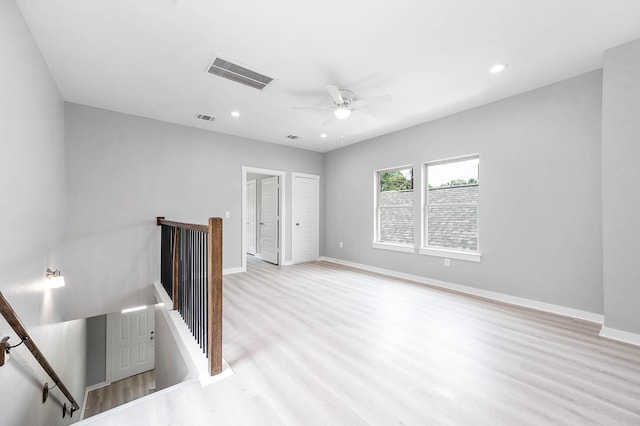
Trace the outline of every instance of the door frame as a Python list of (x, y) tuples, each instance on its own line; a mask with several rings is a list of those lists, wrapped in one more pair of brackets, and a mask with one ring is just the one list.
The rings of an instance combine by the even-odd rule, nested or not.
[(279, 265), (286, 265), (292, 262), (286, 260), (286, 238), (287, 221), (286, 198), (287, 187), (286, 182), (286, 171), (266, 169), (247, 166), (241, 166), (241, 186), (242, 192), (241, 196), (242, 228), (241, 259), (241, 271), (246, 272), (246, 263), (247, 237), (244, 223), (246, 223), (246, 194), (247, 174), (250, 173), (273, 176), (278, 176), (280, 188), (279, 195), (280, 229), (279, 230), (279, 248), (280, 252), (279, 261)]
[[(315, 225), (317, 245), (318, 257), (320, 253), (320, 230), (319, 226), (320, 218), (320, 176), (318, 175), (294, 172), (292, 172), (292, 221), (295, 213), (296, 201), (295, 193), (296, 177), (304, 178), (316, 180), (317, 187), (316, 202), (316, 216)], [(292, 263), (297, 263), (294, 258), (295, 252), (295, 240), (293, 234), (293, 226), (292, 228)]]

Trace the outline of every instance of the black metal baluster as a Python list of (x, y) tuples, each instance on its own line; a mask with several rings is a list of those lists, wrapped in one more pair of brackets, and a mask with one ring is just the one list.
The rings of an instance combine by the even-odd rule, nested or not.
[(202, 325), (201, 330), (201, 349), (204, 349), (206, 325), (204, 321), (205, 306), (206, 296), (205, 298), (206, 281), (205, 277), (206, 273), (207, 261), (205, 250), (206, 252), (206, 243), (208, 235), (207, 233), (203, 233), (201, 243), (201, 279), (200, 283), (201, 289), (201, 302), (200, 321)]
[(198, 284), (198, 309), (197, 322), (199, 326), (198, 329), (198, 336), (197, 340), (201, 348), (202, 346), (202, 320), (201, 316), (202, 310), (202, 256), (202, 247), (203, 233), (201, 232), (199, 233), (198, 248), (198, 276), (199, 276), (197, 284)]
[(191, 273), (190, 286), (191, 297), (190, 298), (190, 313), (191, 329), (193, 335), (195, 328), (194, 312), (195, 310), (194, 278), (195, 280), (194, 265), (194, 242), (196, 231), (191, 231), (190, 246), (190, 269)]
[(203, 350), (207, 358), (209, 355), (207, 351), (208, 343), (208, 280), (208, 271), (209, 249), (208, 238), (206, 239), (204, 256), (206, 260), (204, 278), (204, 293), (203, 306), (204, 318), (203, 322), (204, 326), (204, 341)]

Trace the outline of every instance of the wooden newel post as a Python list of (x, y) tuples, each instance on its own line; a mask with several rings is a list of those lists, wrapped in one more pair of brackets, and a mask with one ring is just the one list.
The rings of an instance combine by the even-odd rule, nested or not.
[(209, 247), (208, 260), (208, 349), (209, 369), (210, 375), (216, 375), (222, 371), (222, 270), (223, 266), (222, 261), (222, 225), (223, 223), (221, 218), (209, 218), (208, 225), (208, 249)]

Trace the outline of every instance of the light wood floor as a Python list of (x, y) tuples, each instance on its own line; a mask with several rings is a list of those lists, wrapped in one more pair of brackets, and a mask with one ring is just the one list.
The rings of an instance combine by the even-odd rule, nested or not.
[(414, 425), (609, 425), (640, 424), (640, 348), (600, 338), (596, 324), (482, 300), (322, 262), (281, 268), (249, 258), (249, 273), (224, 276), (224, 356), (236, 375), (202, 389), (195, 385), (157, 398), (147, 406), (141, 404), (129, 413), (122, 413), (100, 424), (192, 424), (383, 425), (397, 424)]
[(88, 394), (84, 417), (87, 418), (114, 408), (118, 406), (145, 396), (155, 391), (155, 373), (153, 369), (149, 371), (129, 377), (100, 388), (91, 390)]

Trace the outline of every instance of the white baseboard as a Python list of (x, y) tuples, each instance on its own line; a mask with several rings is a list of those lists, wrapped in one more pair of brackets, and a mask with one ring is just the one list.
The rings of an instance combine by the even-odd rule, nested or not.
[(88, 397), (88, 393), (93, 390), (110, 385), (112, 383), (104, 381), (106, 382), (102, 382), (86, 387), (83, 400), (80, 411), (79, 412), (81, 421), (84, 418), (86, 407), (86, 405)]
[(107, 386), (111, 384), (111, 382), (107, 382), (105, 381), (103, 382), (102, 382), (89, 386), (86, 388), (87, 392)]
[(620, 330), (608, 327), (603, 325), (599, 335), (602, 337), (622, 342), (631, 344), (636, 346), (640, 346), (640, 335), (633, 333)]
[(229, 268), (223, 269), (223, 275), (233, 274), (237, 273), (246, 272), (246, 268), (238, 267), (234, 267), (236, 268)]
[(399, 272), (329, 257), (322, 257), (318, 260), (321, 260), (377, 273), (384, 275), (408, 280), (434, 287), (438, 287), (484, 298), (551, 313), (601, 324), (603, 323), (604, 319), (603, 315), (566, 307), (500, 293), (434, 279)]
[(294, 262), (290, 260), (286, 261), (284, 261), (280, 264), (283, 266), (289, 266), (294, 265)]

